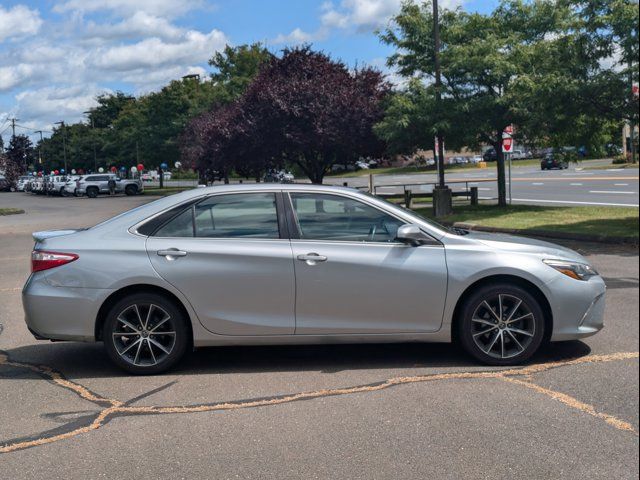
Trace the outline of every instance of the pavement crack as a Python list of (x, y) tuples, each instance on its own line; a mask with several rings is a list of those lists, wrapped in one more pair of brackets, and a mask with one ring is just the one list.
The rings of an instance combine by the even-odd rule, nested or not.
[(531, 365), (525, 367), (486, 371), (460, 372), (393, 377), (383, 381), (356, 386), (317, 390), (259, 398), (203, 404), (167, 406), (130, 406), (134, 402), (172, 386), (175, 380), (126, 402), (106, 398), (92, 392), (84, 386), (66, 379), (61, 373), (47, 366), (11, 361), (5, 352), (0, 351), (0, 365), (25, 368), (35, 372), (59, 386), (75, 393), (81, 398), (106, 407), (96, 414), (74, 419), (67, 424), (27, 439), (14, 439), (0, 442), (0, 453), (6, 453), (44, 445), (78, 436), (98, 429), (114, 418), (122, 416), (180, 414), (235, 410), (277, 405), (326, 397), (375, 392), (402, 385), (426, 382), (462, 379), (499, 379), (531, 389), (589, 415), (603, 420), (616, 429), (638, 434), (630, 424), (611, 415), (598, 411), (593, 407), (561, 392), (548, 389), (531, 382), (533, 375), (553, 369), (573, 365), (583, 365), (639, 358), (639, 352), (623, 352), (595, 355)]

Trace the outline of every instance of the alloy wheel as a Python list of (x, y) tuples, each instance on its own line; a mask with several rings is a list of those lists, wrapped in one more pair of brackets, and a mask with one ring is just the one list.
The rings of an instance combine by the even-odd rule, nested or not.
[(156, 365), (164, 361), (172, 352), (176, 343), (176, 331), (173, 319), (169, 313), (161, 307), (153, 303), (143, 304), (136, 303), (128, 306), (117, 315), (114, 329), (112, 333), (113, 341), (117, 354), (127, 363), (139, 367), (148, 367)]
[(499, 359), (506, 359), (518, 356), (527, 350), (533, 339), (535, 334), (536, 319), (532, 311), (523, 299), (511, 294), (497, 294), (480, 302), (475, 309), (471, 321), (472, 337), (477, 347), (487, 355)]

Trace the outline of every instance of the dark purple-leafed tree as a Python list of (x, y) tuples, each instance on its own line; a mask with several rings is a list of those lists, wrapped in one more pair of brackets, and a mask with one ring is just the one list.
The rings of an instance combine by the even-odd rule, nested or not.
[(274, 57), (264, 66), (243, 95), (233, 103), (206, 113), (192, 121), (183, 136), (182, 147), (183, 159), (188, 163), (195, 163), (201, 171), (214, 170), (229, 172), (232, 168), (245, 176), (258, 175), (267, 168), (295, 164), (315, 183), (322, 183), (324, 176), (333, 163), (348, 164), (363, 156), (375, 156), (384, 152), (384, 146), (372, 130), (373, 125), (381, 120), (383, 114), (382, 101), (391, 88), (380, 72), (369, 68), (351, 71), (343, 63), (334, 61), (324, 54), (311, 51), (309, 47), (285, 50), (281, 58)]
[(345, 164), (352, 163), (361, 156), (374, 156), (382, 153), (384, 146), (372, 131), (373, 125), (382, 119), (383, 112), (381, 102), (388, 92), (390, 87), (380, 72), (369, 68), (351, 71), (343, 63), (331, 60), (326, 54), (311, 51), (309, 47), (284, 50), (282, 58), (274, 58), (261, 70), (241, 99), (245, 116), (251, 123), (252, 129), (262, 141), (262, 155), (272, 163), (284, 162), (298, 165), (313, 183), (320, 183), (332, 164), (337, 163)]

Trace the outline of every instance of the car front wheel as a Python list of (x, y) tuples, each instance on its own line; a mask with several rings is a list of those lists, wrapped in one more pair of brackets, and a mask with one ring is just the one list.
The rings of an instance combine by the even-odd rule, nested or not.
[(108, 356), (119, 367), (133, 374), (156, 374), (171, 368), (183, 357), (189, 344), (189, 332), (184, 315), (173, 303), (156, 294), (150, 293), (141, 293), (129, 296), (119, 301), (111, 308), (104, 325), (102, 336)]
[(466, 298), (461, 309), (461, 316), (458, 322), (458, 336), (462, 345), (467, 352), (485, 364), (494, 365), (516, 365), (529, 359), (539, 348), (543, 340), (545, 327), (544, 314), (537, 300), (525, 290), (517, 286), (501, 283), (483, 286)]

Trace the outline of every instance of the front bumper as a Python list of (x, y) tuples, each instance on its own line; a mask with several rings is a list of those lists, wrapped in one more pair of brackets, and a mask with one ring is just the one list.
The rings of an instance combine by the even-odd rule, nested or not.
[(25, 316), (25, 321), (29, 329), (37, 339), (86, 341), (90, 342), (95, 340), (95, 323), (100, 305), (114, 291), (107, 289), (79, 288), (71, 287), (55, 287), (45, 281), (45, 272), (36, 272), (29, 277), (22, 291), (22, 299)]
[(552, 341), (576, 340), (594, 335), (604, 327), (604, 316), (606, 300), (606, 286), (601, 276), (593, 277), (586, 281), (575, 280), (560, 274), (560, 276), (547, 285), (553, 293), (549, 297), (553, 314), (553, 332), (551, 337)]

